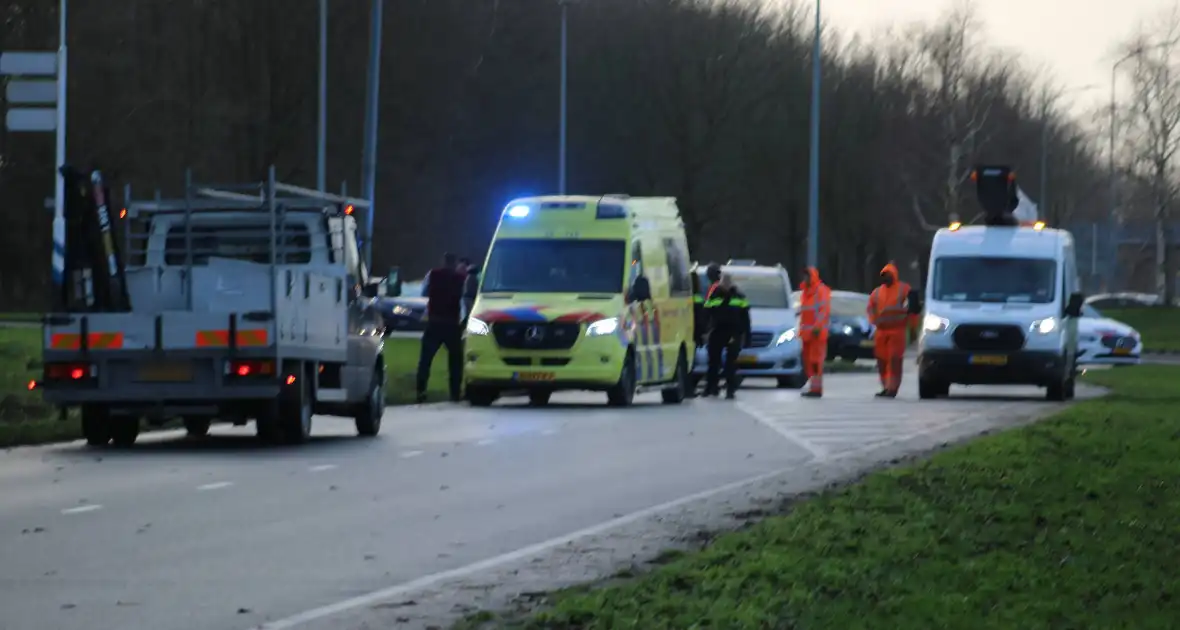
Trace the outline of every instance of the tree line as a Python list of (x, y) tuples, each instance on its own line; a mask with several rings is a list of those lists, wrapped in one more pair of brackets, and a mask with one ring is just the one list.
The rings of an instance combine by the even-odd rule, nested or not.
[[(695, 259), (751, 258), (799, 269), (806, 256), (812, 4), (742, 0), (591, 0), (569, 5), (569, 193), (677, 196)], [(1048, 139), (1050, 205), (1041, 212), (1052, 223), (1107, 216), (1105, 166), (1086, 128), (1065, 116), (1039, 79), (1014, 58), (986, 46), (986, 33), (966, 3), (932, 23), (908, 25), (871, 40), (848, 38), (830, 27), (823, 30), (820, 201), (821, 272), (834, 287), (864, 290), (889, 259), (918, 281), (933, 231), (955, 219), (969, 221), (978, 213), (968, 173), (975, 162), (1012, 164), (1026, 193), (1039, 199), (1041, 137)], [(180, 194), (186, 166), (199, 181), (258, 181), (273, 162), (281, 180), (315, 186), (318, 43), (318, 0), (108, 0), (72, 2), (70, 32), (68, 159), (77, 166), (100, 165), (139, 196)], [(555, 0), (386, 0), (383, 40), (374, 268), (399, 265), (408, 273), (423, 272), (446, 251), (482, 257), (503, 205), (517, 195), (552, 193), (557, 188), (560, 10)], [(42, 203), (52, 192), (53, 143), (50, 135), (4, 133), (0, 147), (0, 210), (10, 227), (0, 232), (0, 299), (8, 310), (39, 308), (46, 301), (51, 220)], [(369, 2), (333, 0), (330, 4), (328, 178), (359, 192), (369, 13)], [(4, 0), (4, 50), (56, 48), (57, 0)]]

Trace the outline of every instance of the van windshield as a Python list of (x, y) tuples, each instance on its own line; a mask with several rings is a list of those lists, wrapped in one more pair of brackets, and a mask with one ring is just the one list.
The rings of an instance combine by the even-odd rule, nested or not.
[(1007, 257), (944, 257), (936, 260), (934, 277), (933, 296), (936, 301), (963, 302), (1032, 303), (1042, 304), (1051, 303), (1055, 300), (1057, 261), (1050, 259)]
[[(780, 309), (787, 309), (791, 307), (790, 294), (781, 276), (777, 274), (745, 274), (726, 271), (732, 275), (734, 285), (746, 296), (751, 308)], [(699, 272), (702, 291), (706, 291), (709, 285), (706, 272)]]
[(619, 239), (608, 240), (582, 239), (501, 239), (494, 242), (482, 279), (481, 293), (622, 293), (626, 258), (626, 241)]

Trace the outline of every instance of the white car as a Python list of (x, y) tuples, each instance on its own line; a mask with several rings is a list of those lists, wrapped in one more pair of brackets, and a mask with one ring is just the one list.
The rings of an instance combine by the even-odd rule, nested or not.
[(1106, 317), (1094, 307), (1088, 304), (1083, 307), (1078, 327), (1078, 364), (1083, 365), (1139, 365), (1143, 345), (1140, 335), (1135, 329), (1124, 323)]

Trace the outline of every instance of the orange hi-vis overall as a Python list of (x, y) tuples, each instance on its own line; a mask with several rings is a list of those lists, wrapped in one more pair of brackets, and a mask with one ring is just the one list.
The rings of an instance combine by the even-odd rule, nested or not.
[(823, 367), (825, 362), (830, 323), (830, 307), (831, 293), (830, 288), (823, 284), (816, 269), (808, 267), (808, 279), (799, 286), (801, 290), (799, 320), (799, 335), (802, 342), (804, 371), (808, 380), (807, 391), (816, 394), (823, 394)]
[(907, 346), (909, 330), (917, 319), (908, 312), (908, 297), (911, 286), (898, 280), (898, 271), (894, 265), (888, 264), (882, 271), (883, 276), (891, 276), (893, 280), (892, 286), (880, 285), (871, 293), (867, 310), (868, 320), (876, 327), (874, 348), (883, 394), (896, 397), (901, 385), (905, 350)]

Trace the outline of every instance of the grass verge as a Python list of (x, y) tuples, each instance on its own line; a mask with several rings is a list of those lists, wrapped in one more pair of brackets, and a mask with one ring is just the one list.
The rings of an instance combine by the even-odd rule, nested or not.
[(1180, 308), (1160, 307), (1146, 307), (1142, 308), (1106, 309), (1101, 312), (1108, 317), (1125, 323), (1133, 327), (1140, 333), (1146, 350), (1160, 352), (1180, 352)]
[(1112, 388), (1111, 396), (1079, 404), (1042, 423), (980, 439), (936, 455), (920, 464), (873, 473), (858, 483), (795, 505), (788, 514), (769, 518), (743, 531), (722, 535), (703, 551), (673, 556), (667, 564), (642, 577), (551, 594), (544, 611), (525, 618), (500, 618), (482, 612), (463, 622), (468, 627), (511, 627), (537, 629), (641, 628), (647, 630), (694, 628), (763, 629), (933, 628), (1172, 627), (1180, 615), (1180, 585), (1173, 550), (1180, 533), (1180, 422), (1174, 410), (1180, 402), (1180, 366), (1146, 366), (1093, 372), (1086, 379)]
[[(15, 446), (74, 440), (81, 437), (80, 420), (76, 411), (63, 419), (54, 408), (44, 403), (40, 393), (29, 391), (27, 387), (28, 382), (39, 377), (38, 370), (27, 368), (31, 361), (39, 361), (41, 354), (41, 327), (0, 327), (0, 448)], [(415, 397), (415, 378), (420, 346), (417, 339), (390, 338), (386, 340), (385, 355), (387, 370), (387, 401), (392, 405), (412, 403)], [(440, 352), (433, 364), (428, 389), (428, 399), (434, 401), (447, 400), (446, 356)]]

